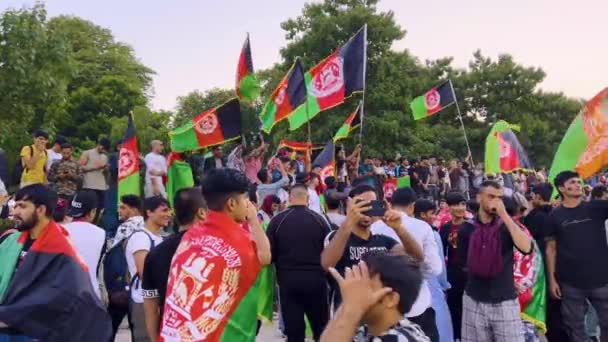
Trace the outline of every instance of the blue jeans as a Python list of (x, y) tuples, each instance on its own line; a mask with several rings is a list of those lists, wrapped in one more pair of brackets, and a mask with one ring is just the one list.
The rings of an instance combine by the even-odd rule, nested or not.
[(585, 329), (585, 317), (588, 311), (589, 303), (593, 306), (599, 319), (600, 332), (602, 342), (608, 341), (608, 285), (593, 289), (581, 289), (570, 286), (566, 284), (561, 284), (562, 296), (562, 304), (561, 308), (564, 326), (571, 341), (584, 341), (588, 338)]

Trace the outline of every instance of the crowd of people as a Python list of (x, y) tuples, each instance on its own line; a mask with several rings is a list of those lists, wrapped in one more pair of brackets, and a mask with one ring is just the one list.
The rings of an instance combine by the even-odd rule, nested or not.
[[(482, 165), (473, 166), (472, 159), (448, 161), (435, 156), (362, 159), (361, 145), (348, 154), (342, 145), (336, 149), (333, 175), (324, 175), (323, 165), (315, 165), (310, 152), (281, 148), (271, 155), (261, 135), (254, 146), (239, 143), (226, 158), (218, 145), (207, 155), (187, 155), (196, 185), (168, 195), (165, 185), (168, 167), (162, 141), (152, 140), (149, 153), (142, 158), (143, 193), (117, 197), (117, 157), (108, 139), (100, 138), (95, 148), (82, 152), (76, 161), (67, 138), (56, 137), (48, 150), (49, 134), (38, 129), (31, 144), (22, 148), (16, 170), (15, 194), (9, 194), (10, 185), (0, 181), (0, 217), (13, 223), (0, 239), (0, 341), (113, 341), (123, 320), (127, 318), (133, 341), (254, 341), (264, 319), (277, 319), (278, 333), (288, 341), (305, 341), (307, 334), (316, 341), (334, 342), (349, 341), (539, 341), (542, 336), (550, 341), (608, 341), (608, 271), (602, 266), (608, 255), (608, 188), (602, 175), (583, 181), (575, 171), (561, 172), (549, 183), (545, 170), (523, 170), (505, 174), (484, 174)], [(386, 191), (384, 185), (389, 179), (409, 177), (409, 186)]]

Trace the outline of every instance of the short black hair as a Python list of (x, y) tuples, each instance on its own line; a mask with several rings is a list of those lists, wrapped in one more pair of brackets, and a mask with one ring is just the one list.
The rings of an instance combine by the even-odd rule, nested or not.
[(480, 191), (481, 191), (486, 188), (491, 187), (497, 189), (502, 189), (502, 186), (497, 181), (491, 180), (486, 180), (482, 182), (480, 186)]
[(543, 201), (548, 202), (551, 200), (551, 196), (553, 192), (553, 186), (549, 183), (539, 183), (541, 184), (533, 185), (531, 193), (539, 195), (542, 199)]
[(98, 146), (102, 146), (106, 151), (110, 151), (111, 146), (111, 142), (108, 138), (104, 137), (100, 137), (102, 138), (99, 138), (97, 144)]
[(53, 145), (58, 144), (63, 147), (63, 145), (67, 143), (67, 139), (65, 137), (58, 135), (57, 135), (54, 140)]
[(169, 205), (168, 201), (164, 198), (160, 196), (154, 196), (145, 199), (143, 204), (144, 208), (144, 215), (143, 215), (145, 220), (149, 218), (147, 212), (150, 211), (154, 211), (160, 207), (165, 206), (169, 207)]
[(46, 186), (41, 184), (34, 184), (23, 187), (22, 189), (18, 190), (15, 196), (15, 201), (27, 201), (33, 203), (35, 207), (45, 206), (45, 217), (51, 218), (56, 207), (57, 201), (57, 194)]
[(216, 145), (211, 148), (212, 151), (221, 150), (221, 146), (220, 145)]
[(121, 203), (125, 204), (131, 208), (136, 209), (141, 212), (142, 208), (142, 202), (140, 197), (136, 195), (130, 194), (128, 195), (123, 195), (120, 199)]
[(66, 142), (60, 145), (61, 149), (71, 149), (73, 148), (71, 144)]
[(258, 179), (263, 183), (265, 183), (268, 181), (269, 173), (268, 175), (268, 171), (266, 168), (262, 168), (257, 174)]
[(210, 210), (218, 211), (222, 211), (229, 198), (235, 195), (248, 193), (250, 185), (249, 181), (243, 172), (234, 169), (226, 168), (221, 169), (213, 169), (207, 172), (202, 181), (202, 193)]
[(594, 199), (601, 199), (602, 196), (607, 192), (608, 192), (608, 188), (604, 185), (598, 185), (594, 187), (591, 192), (591, 198)]
[(461, 192), (457, 191), (452, 191), (448, 193), (447, 194), (445, 200), (447, 205), (450, 206), (457, 205), (464, 202), (466, 203), (466, 199), (464, 195)]
[(414, 213), (415, 217), (419, 218), (423, 212), (424, 213), (425, 213), (429, 211), (434, 211), (437, 209), (436, 205), (432, 201), (425, 199), (420, 199), (415, 202)]
[(365, 184), (362, 184), (355, 187), (350, 191), (349, 196), (351, 198), (353, 198), (367, 192), (372, 192), (377, 193), (376, 189), (373, 186)]
[(340, 200), (338, 200), (331, 196), (327, 196), (326, 194), (325, 199), (325, 201), (327, 205), (328, 209), (333, 210), (339, 209), (340, 205)]
[(554, 183), (555, 187), (559, 190), (559, 187), (564, 185), (567, 181), (573, 178), (580, 178), (580, 175), (576, 172), (568, 170), (560, 172), (556, 177), (555, 176)]
[(389, 287), (400, 295), (398, 310), (403, 315), (410, 311), (418, 296), (422, 282), (422, 274), (418, 266), (412, 263), (404, 256), (391, 255), (384, 253), (372, 253), (364, 256), (363, 259), (367, 265), (371, 276), (379, 276), (383, 286)]
[(417, 196), (413, 189), (409, 188), (410, 187), (406, 187), (395, 190), (391, 198), (391, 204), (401, 206), (407, 206), (411, 204), (416, 202)]
[(331, 189), (335, 188), (336, 184), (336, 178), (333, 176), (328, 176), (330, 177), (326, 177), (324, 181), (327, 188)]
[(184, 188), (177, 191), (174, 200), (174, 205), (175, 219), (178, 225), (183, 226), (193, 223), (194, 220), (199, 209), (206, 209), (206, 203), (199, 189), (191, 187), (192, 188)]
[(42, 137), (48, 140), (49, 139), (49, 135), (48, 132), (42, 129), (38, 129), (34, 131), (33, 136), (35, 138)]

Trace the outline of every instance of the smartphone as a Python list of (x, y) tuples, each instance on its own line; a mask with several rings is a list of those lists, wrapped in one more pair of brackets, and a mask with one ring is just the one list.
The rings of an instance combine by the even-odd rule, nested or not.
[(375, 201), (370, 201), (369, 205), (371, 209), (365, 212), (363, 212), (364, 215), (372, 217), (381, 217), (385, 215), (386, 209), (384, 201), (378, 200), (373, 200)]

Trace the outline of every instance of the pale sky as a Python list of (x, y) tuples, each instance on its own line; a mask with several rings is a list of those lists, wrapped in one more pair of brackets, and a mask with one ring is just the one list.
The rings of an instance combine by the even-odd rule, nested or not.
[[(606, 39), (608, 0), (514, 0), (508, 1), (486, 0), (443, 0), (423, 1), (401, 0), (381, 0), (379, 9), (392, 10), (398, 23), (407, 31), (406, 38), (395, 44), (394, 49), (408, 49), (421, 60), (453, 56), (457, 67), (466, 67), (476, 49), (494, 58), (501, 53), (511, 53), (516, 61), (525, 65), (542, 67), (548, 75), (541, 89), (552, 91), (563, 91), (567, 96), (589, 98), (608, 85), (608, 43)], [(282, 21), (300, 15), (305, 0), (174, 0), (170, 1), (150, 0), (46, 0), (49, 16), (67, 14), (79, 16), (111, 30), (116, 38), (131, 45), (139, 59), (158, 73), (154, 78), (154, 96), (151, 100), (154, 109), (174, 109), (177, 97), (196, 89), (203, 91), (214, 87), (230, 88), (234, 86), (237, 58), (246, 33), (250, 32), (254, 67), (258, 71), (280, 61), (279, 49), (285, 44), (284, 33), (280, 27)], [(0, 10), (32, 4), (34, 0), (0, 0)]]

